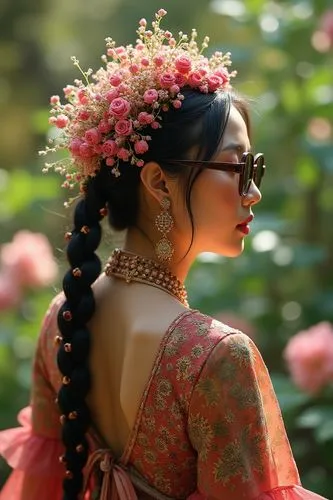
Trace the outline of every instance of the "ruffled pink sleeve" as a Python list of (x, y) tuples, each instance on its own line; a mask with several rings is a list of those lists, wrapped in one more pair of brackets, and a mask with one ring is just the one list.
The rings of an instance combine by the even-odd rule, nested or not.
[(41, 500), (49, 497), (52, 492), (52, 500), (62, 500), (62, 480), (64, 472), (63, 465), (59, 463), (59, 456), (64, 452), (60, 437), (59, 411), (55, 402), (56, 392), (55, 385), (59, 380), (54, 361), (55, 351), (53, 344), (53, 340), (56, 333), (56, 316), (58, 308), (63, 300), (61, 294), (53, 300), (44, 319), (36, 350), (33, 368), (33, 378), (31, 400), (31, 404), (19, 413), (18, 420), (21, 426), (16, 428), (8, 429), (0, 432), (0, 453), (14, 470), (0, 492), (0, 500)]
[(197, 491), (187, 500), (325, 500), (321, 496), (306, 490), (301, 486), (298, 473), (285, 430), (279, 406), (265, 365), (254, 343), (246, 336), (239, 332), (226, 337), (217, 345), (205, 364), (193, 392), (189, 410), (188, 431), (192, 444), (198, 455), (197, 464)]

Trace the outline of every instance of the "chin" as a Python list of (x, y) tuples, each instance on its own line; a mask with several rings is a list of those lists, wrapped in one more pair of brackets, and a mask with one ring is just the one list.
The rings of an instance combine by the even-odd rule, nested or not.
[(241, 242), (236, 245), (232, 245), (227, 247), (223, 247), (218, 253), (223, 256), (226, 257), (231, 258), (235, 258), (239, 256), (243, 253), (244, 249), (244, 241)]

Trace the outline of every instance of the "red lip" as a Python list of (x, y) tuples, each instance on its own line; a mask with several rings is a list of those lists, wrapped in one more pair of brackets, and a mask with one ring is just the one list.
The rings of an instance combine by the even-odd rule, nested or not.
[(237, 225), (240, 226), (245, 226), (251, 222), (254, 218), (253, 214), (252, 216), (251, 214), (249, 217), (239, 224)]

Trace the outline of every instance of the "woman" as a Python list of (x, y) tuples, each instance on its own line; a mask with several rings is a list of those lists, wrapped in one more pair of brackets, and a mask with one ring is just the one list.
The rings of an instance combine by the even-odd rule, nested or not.
[[(0, 433), (0, 450), (15, 470), (1, 492), (1, 500), (78, 499), (118, 499), (153, 498), (249, 500), (316, 499), (323, 498), (302, 488), (267, 370), (256, 347), (247, 336), (189, 307), (184, 282), (191, 264), (200, 252), (208, 251), (231, 257), (241, 254), (255, 206), (261, 199), (259, 187), (265, 167), (262, 155), (251, 155), (249, 116), (245, 102), (231, 90), (228, 55), (216, 53), (209, 59), (203, 57), (193, 34), (189, 41), (183, 35), (177, 44), (170, 32), (162, 30), (159, 23), (166, 13), (162, 8), (157, 14), (151, 32), (141, 19), (136, 47), (118, 47), (109, 39), (106, 67), (95, 74), (93, 83), (89, 83), (89, 74), (83, 73), (86, 82), (64, 88), (68, 103), (62, 106), (57, 96), (52, 97), (53, 113), (51, 120), (64, 134), (53, 150), (64, 147), (70, 151), (69, 161), (52, 165), (65, 176), (65, 187), (80, 181), (82, 194), (75, 210), (73, 231), (67, 235), (70, 268), (63, 280), (64, 292), (54, 299), (43, 323), (35, 358), (31, 406), (20, 414), (21, 427)], [(102, 275), (96, 251), (101, 238), (100, 220), (107, 214), (112, 228), (128, 230), (124, 248), (113, 252)]]

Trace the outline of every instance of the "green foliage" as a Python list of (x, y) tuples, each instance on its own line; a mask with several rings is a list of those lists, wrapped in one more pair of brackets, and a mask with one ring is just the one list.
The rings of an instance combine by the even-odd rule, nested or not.
[[(200, 36), (210, 33), (212, 50), (231, 50), (239, 75), (235, 82), (237, 89), (251, 97), (254, 123), (253, 145), (264, 152), (267, 160), (267, 173), (263, 185), (263, 200), (255, 210), (256, 219), (243, 256), (234, 261), (205, 255), (195, 263), (187, 281), (192, 306), (217, 316), (232, 312), (236, 320), (245, 319), (261, 350), (271, 373), (304, 485), (326, 496), (333, 492), (332, 425), (332, 393), (330, 389), (314, 397), (297, 390), (287, 375), (282, 354), (288, 339), (297, 332), (323, 320), (333, 321), (333, 242), (332, 219), (333, 197), (332, 67), (333, 45), (327, 51), (315, 49), (314, 33), (318, 31), (322, 15), (331, 7), (330, 0), (288, 0), (269, 2), (262, 0), (225, 1), (218, 0), (194, 2), (189, 0), (157, 5), (155, 0), (143, 2), (99, 0), (83, 3), (78, 0), (53, 2), (25, 2), (19, 1), (1, 6), (0, 56), (1, 148), (0, 181), (0, 243), (8, 241), (17, 229), (26, 227), (48, 235), (62, 262), (62, 234), (68, 223), (63, 211), (58, 179), (40, 174), (42, 163), (35, 153), (44, 146), (47, 127), (48, 96), (61, 93), (65, 81), (70, 83), (78, 76), (70, 61), (70, 56), (76, 55), (85, 67), (98, 68), (100, 55), (104, 50), (104, 37), (110, 35), (121, 44), (135, 40), (133, 28), (141, 17), (151, 18), (157, 7), (166, 7), (171, 30), (188, 32), (196, 25)], [(41, 320), (53, 291), (44, 291), (28, 297), (21, 309), (1, 318), (0, 333), (0, 426), (15, 425), (16, 411), (28, 401), (29, 372), (34, 345)], [(101, 249), (101, 255), (108, 255), (107, 241)]]

